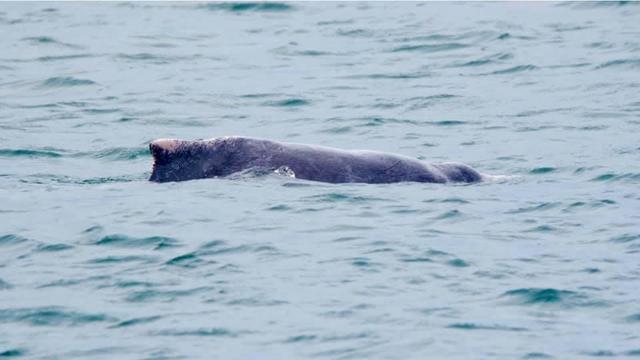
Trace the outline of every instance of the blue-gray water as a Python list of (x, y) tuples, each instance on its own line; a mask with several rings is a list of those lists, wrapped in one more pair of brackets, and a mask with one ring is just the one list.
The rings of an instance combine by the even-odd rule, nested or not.
[[(494, 3), (472, 4), (359, 3), (175, 4), (3, 3), (0, 10), (0, 356), (45, 359), (277, 359), (288, 358), (481, 359), (621, 357), (640, 356), (640, 9), (631, 3)], [(283, 141), (393, 152), (432, 161), (462, 161), (484, 173), (507, 176), (501, 180), (467, 186), (406, 183), (382, 185), (313, 183), (272, 175), (158, 184), (146, 182), (152, 164), (146, 144), (157, 137), (207, 138), (226, 135), (248, 135)]]

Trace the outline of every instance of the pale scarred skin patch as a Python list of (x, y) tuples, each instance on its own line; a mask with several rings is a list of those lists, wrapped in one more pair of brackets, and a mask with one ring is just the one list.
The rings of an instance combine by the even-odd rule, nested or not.
[(152, 142), (152, 145), (160, 148), (168, 152), (170, 152), (175, 151), (178, 147), (180, 143), (180, 140), (176, 139), (157, 139)]

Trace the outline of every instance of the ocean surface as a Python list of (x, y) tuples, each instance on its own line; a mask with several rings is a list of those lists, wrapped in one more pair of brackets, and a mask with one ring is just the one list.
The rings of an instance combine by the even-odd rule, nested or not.
[[(0, 358), (69, 359), (534, 359), (639, 358), (640, 354), (640, 6), (634, 3), (66, 3), (0, 3)], [(470, 186), (409, 183), (379, 185), (315, 183), (275, 174), (246, 174), (230, 178), (159, 184), (147, 182), (152, 166), (147, 143), (161, 137), (193, 139), (240, 135), (345, 148), (393, 152), (433, 162), (462, 161), (498, 179)]]

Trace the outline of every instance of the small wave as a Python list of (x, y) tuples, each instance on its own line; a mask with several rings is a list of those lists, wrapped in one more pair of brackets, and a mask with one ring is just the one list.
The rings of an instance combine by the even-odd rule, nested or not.
[(304, 335), (299, 335), (287, 338), (284, 342), (285, 343), (294, 343), (307, 342), (312, 341), (317, 339), (319, 337), (316, 335), (306, 335), (302, 334)]
[(561, 3), (567, 6), (572, 6), (576, 8), (587, 8), (610, 7), (634, 6), (636, 6), (639, 4), (637, 1), (626, 1), (600, 1), (578, 2), (573, 2)]
[(353, 18), (348, 20), (338, 20), (320, 21), (315, 24), (319, 26), (338, 25), (346, 25), (353, 24), (354, 22)]
[(630, 173), (620, 174), (610, 173), (606, 173), (598, 176), (590, 180), (593, 181), (607, 181), (611, 182), (616, 181), (636, 181), (640, 180), (640, 173)]
[(436, 104), (442, 103), (442, 101), (451, 99), (459, 97), (458, 95), (448, 94), (438, 94), (429, 96), (421, 97), (416, 97), (408, 99), (407, 102), (410, 103), (409, 110), (417, 110), (427, 108), (435, 105)]
[(456, 66), (464, 67), (471, 66), (480, 66), (489, 64), (494, 63), (494, 61), (490, 59), (476, 59), (478, 60), (474, 60), (462, 63)]
[(456, 209), (452, 209), (454, 210), (447, 211), (433, 218), (436, 220), (446, 220), (450, 219), (459, 218), (463, 216), (462, 212)]
[(349, 79), (387, 79), (391, 80), (402, 79), (419, 79), (428, 77), (432, 76), (431, 73), (419, 71), (414, 72), (404, 73), (377, 73), (371, 74), (351, 75), (343, 77)]
[(525, 230), (525, 232), (544, 233), (549, 233), (556, 232), (559, 230), (558, 229), (550, 225), (541, 225)]
[(28, 37), (21, 39), (24, 41), (32, 42), (37, 43), (48, 44), (53, 43), (57, 43), (58, 41), (51, 37), (47, 36), (40, 36), (36, 37)]
[(65, 244), (39, 244), (35, 251), (42, 252), (57, 252), (62, 251), (69, 250), (73, 248), (73, 246)]
[(268, 211), (285, 211), (292, 210), (293, 208), (285, 204), (280, 204), (272, 206), (271, 206), (266, 209)]
[(437, 121), (427, 122), (429, 124), (437, 126), (453, 126), (464, 125), (468, 123), (466, 121), (458, 120), (441, 120)]
[[(415, 120), (398, 118), (387, 118), (376, 116), (372, 116), (370, 117), (366, 117), (353, 119), (357, 121), (362, 121), (363, 122), (357, 126), (360, 127), (371, 127), (382, 126), (386, 124), (395, 124), (418, 125), (421, 123)], [(335, 120), (340, 118), (333, 118), (329, 120)]]
[(158, 55), (147, 53), (137, 53), (135, 54), (120, 54), (116, 57), (129, 60), (165, 60), (164, 57)]
[(80, 48), (80, 46), (75, 45), (61, 42), (52, 37), (48, 36), (36, 36), (32, 37), (27, 37), (20, 39), (23, 41), (36, 45), (51, 45), (62, 46), (70, 48)]
[(244, 94), (239, 96), (240, 98), (257, 99), (272, 97), (281, 96), (284, 94), (276, 93), (250, 93), (248, 94)]
[(265, 245), (257, 245), (253, 246), (243, 245), (233, 247), (225, 246), (225, 242), (216, 240), (205, 244), (202, 247), (196, 251), (186, 253), (172, 258), (164, 264), (186, 268), (194, 268), (201, 265), (206, 262), (204, 258), (208, 256), (214, 256), (235, 254), (251, 252), (252, 253), (268, 253), (273, 254), (278, 253), (277, 249), (271, 246)]
[(333, 56), (340, 55), (344, 55), (339, 53), (334, 53), (326, 51), (316, 50), (291, 50), (287, 47), (278, 47), (280, 48), (273, 49), (272, 52), (279, 55), (290, 56), (314, 56), (312, 57), (320, 56), (335, 55)]
[(530, 206), (526, 207), (521, 207), (517, 209), (513, 210), (507, 211), (508, 214), (516, 214), (527, 213), (531, 212), (544, 211), (555, 208), (561, 204), (557, 202), (544, 202), (537, 205)]
[(315, 202), (323, 202), (336, 203), (340, 202), (353, 203), (366, 203), (374, 201), (384, 201), (385, 199), (363, 196), (353, 195), (341, 193), (328, 193), (326, 194), (316, 195), (306, 198)]
[(450, 198), (446, 198), (440, 199), (442, 198), (424, 200), (423, 202), (426, 203), (448, 203), (463, 204), (467, 204), (470, 202), (461, 198), (453, 197)]
[(301, 50), (303, 51), (298, 51), (293, 53), (294, 55), (307, 56), (316, 56), (335, 55), (334, 53), (324, 51), (314, 50)]
[(239, 245), (241, 246), (229, 247), (218, 247), (216, 248), (206, 247), (197, 252), (203, 255), (222, 255), (243, 253), (250, 252), (256, 253), (259, 252), (270, 252), (272, 253), (277, 251), (274, 247), (268, 246), (257, 246)]
[(96, 322), (112, 321), (113, 319), (103, 314), (89, 314), (71, 311), (58, 307), (41, 307), (37, 308), (0, 309), (0, 322), (16, 322), (25, 323), (36, 326), (46, 326), (69, 325), (73, 326)]
[(208, 10), (217, 11), (226, 11), (238, 13), (255, 11), (256, 12), (279, 12), (290, 11), (294, 9), (293, 6), (285, 3), (275, 2), (268, 1), (270, 2), (232, 2), (210, 3), (201, 6)]
[[(348, 333), (343, 335), (339, 335), (321, 336), (310, 334), (303, 334), (295, 336), (290, 337), (283, 341), (285, 343), (294, 343), (315, 341), (316, 340), (322, 342), (329, 342), (344, 341), (358, 339), (362, 339), (370, 337), (370, 333), (364, 332), (358, 333)], [(351, 310), (343, 310), (342, 314), (332, 317), (345, 317), (352, 314), (354, 312)]]
[(93, 242), (94, 245), (103, 246), (130, 247), (153, 247), (154, 250), (158, 250), (170, 247), (178, 246), (178, 241), (173, 238), (160, 236), (156, 236), (139, 238), (132, 237), (120, 234), (111, 234), (103, 237)]
[(100, 159), (117, 160), (132, 160), (140, 158), (146, 158), (151, 156), (151, 155), (147, 147), (130, 148), (124, 147), (119, 147), (115, 148), (110, 148), (94, 152), (86, 153), (79, 153), (74, 156), (90, 156), (94, 158)]
[(117, 108), (89, 108), (87, 109), (83, 109), (82, 112), (89, 114), (108, 114), (115, 113), (121, 111), (121, 109)]
[(44, 56), (36, 58), (35, 60), (38, 61), (43, 62), (47, 62), (65, 60), (69, 60), (87, 58), (93, 57), (93, 55), (89, 54), (71, 54), (67, 55), (49, 56)]
[(430, 258), (422, 256), (418, 256), (416, 257), (404, 257), (400, 259), (400, 261), (408, 263), (432, 263), (435, 261)]
[(596, 69), (600, 69), (614, 67), (622, 67), (635, 68), (640, 67), (640, 59), (619, 59), (611, 61), (596, 66)]
[(4, 290), (13, 288), (13, 286), (9, 283), (5, 281), (0, 278), (0, 290)]
[(453, 267), (469, 267), (470, 265), (469, 263), (461, 259), (457, 258), (456, 258), (448, 261), (447, 260), (447, 264)]
[(323, 133), (334, 134), (345, 134), (353, 131), (353, 128), (350, 126), (340, 126), (338, 127), (334, 127), (326, 129), (319, 130), (319, 132)]
[(451, 256), (451, 254), (447, 253), (447, 252), (435, 249), (429, 249), (424, 253), (430, 256), (438, 257), (445, 256)]
[(505, 69), (494, 71), (488, 74), (491, 75), (498, 75), (511, 74), (523, 72), (532, 71), (537, 69), (539, 68), (533, 65), (520, 65), (518, 66), (512, 67)]
[(557, 170), (557, 168), (551, 167), (538, 167), (529, 171), (530, 174), (540, 175), (541, 174), (545, 174), (558, 171)]
[(162, 316), (150, 316), (146, 317), (142, 317), (134, 318), (122, 321), (110, 327), (113, 328), (117, 328), (128, 327), (137, 325), (146, 324), (153, 322), (162, 318)]
[(27, 351), (23, 349), (15, 348), (17, 349), (11, 349), (0, 352), (0, 358), (21, 357), (27, 354)]
[(539, 352), (532, 352), (525, 354), (523, 357), (523, 359), (549, 359), (553, 358), (553, 357), (547, 354)]
[(131, 302), (147, 302), (155, 300), (166, 302), (170, 302), (174, 301), (179, 298), (194, 295), (199, 293), (212, 291), (214, 289), (211, 287), (199, 287), (190, 289), (182, 290), (148, 290), (136, 291), (131, 293), (127, 296), (126, 301)]
[(336, 31), (336, 35), (340, 36), (351, 37), (367, 37), (365, 38), (371, 37), (375, 34), (370, 30), (362, 29), (350, 29), (348, 30), (344, 29), (340, 29)]
[(368, 268), (380, 266), (377, 263), (373, 262), (369, 259), (364, 257), (357, 257), (352, 259), (347, 260), (351, 261), (351, 265), (361, 268)]
[(569, 307), (580, 306), (588, 306), (601, 305), (602, 303), (590, 299), (585, 294), (567, 290), (561, 290), (550, 288), (521, 288), (519, 289), (511, 290), (506, 292), (501, 296), (506, 297), (510, 297), (514, 299), (516, 303), (524, 305), (548, 305), (555, 304)]
[(116, 56), (116, 58), (125, 60), (130, 61), (142, 61), (160, 65), (185, 60), (193, 60), (201, 57), (203, 55), (196, 54), (189, 56), (170, 56), (157, 54), (145, 53), (134, 53), (132, 54), (120, 54)]
[(611, 238), (610, 241), (620, 243), (625, 243), (640, 240), (640, 234), (624, 234)]
[(630, 316), (625, 317), (625, 321), (627, 322), (634, 323), (640, 323), (640, 313), (635, 313), (637, 314), (628, 315)]
[(415, 42), (446, 41), (453, 42), (465, 40), (471, 40), (475, 43), (479, 41), (495, 39), (498, 33), (494, 31), (478, 30), (471, 31), (450, 33), (432, 33), (428, 35), (422, 35), (396, 38), (392, 38), (391, 41), (395, 43), (400, 42)]
[(71, 183), (87, 185), (96, 185), (112, 183), (123, 183), (143, 180), (148, 178), (148, 175), (130, 175), (116, 176), (102, 177), (83, 179), (79, 180), (75, 179), (69, 180), (68, 178), (58, 182), (65, 183)]
[(585, 45), (585, 47), (591, 48), (604, 49), (610, 49), (615, 47), (615, 44), (610, 42), (600, 41), (596, 42), (593, 42)]
[(169, 336), (173, 337), (178, 336), (186, 336), (209, 337), (237, 337), (238, 334), (229, 330), (222, 328), (198, 328), (200, 329), (186, 330), (179, 330), (173, 329), (163, 330), (157, 331), (152, 333), (152, 335), (161, 336)]
[(42, 87), (66, 87), (81, 86), (92, 85), (96, 84), (94, 81), (86, 79), (80, 79), (72, 77), (51, 77), (42, 82)]
[(553, 108), (534, 110), (529, 110), (520, 112), (514, 115), (517, 117), (528, 117), (542, 115), (551, 113), (562, 112), (566, 112), (574, 110), (576, 110), (576, 108), (568, 107), (563, 107), (559, 108)]
[(38, 158), (58, 158), (64, 156), (60, 152), (49, 150), (25, 149), (0, 149), (0, 157), (15, 157)]
[(168, 265), (181, 267), (186, 268), (194, 268), (202, 264), (203, 260), (194, 252), (183, 254), (170, 259), (164, 264)]
[(508, 60), (514, 57), (511, 53), (497, 53), (492, 55), (465, 62), (458, 62), (453, 64), (452, 66), (457, 67), (473, 67), (486, 65), (491, 64), (500, 63), (504, 60)]
[(277, 101), (269, 101), (262, 104), (266, 106), (285, 107), (296, 107), (308, 105), (311, 103), (307, 100), (299, 98), (288, 98), (290, 99), (286, 99)]
[(391, 50), (391, 52), (418, 52), (431, 53), (436, 52), (456, 50), (464, 48), (469, 47), (469, 45), (460, 43), (446, 43), (444, 44), (428, 44), (412, 45), (408, 45), (397, 47)]
[(88, 263), (93, 264), (113, 264), (133, 262), (152, 262), (155, 258), (144, 256), (128, 255), (130, 256), (111, 256), (101, 257), (89, 260)]
[(28, 240), (28, 239), (18, 235), (12, 234), (8, 234), (0, 236), (0, 246), (10, 246), (29, 241)]
[(226, 305), (237, 306), (257, 306), (261, 307), (268, 306), (277, 306), (287, 304), (287, 301), (276, 300), (272, 300), (261, 298), (251, 297), (253, 298), (241, 298), (232, 300), (226, 303)]
[(447, 328), (465, 330), (487, 330), (510, 331), (528, 331), (528, 329), (523, 327), (515, 327), (500, 325), (484, 325), (473, 323), (454, 323), (447, 326)]
[(447, 94), (438, 94), (434, 95), (421, 97), (416, 97), (410, 98), (406, 101), (414, 102), (415, 101), (426, 101), (435, 100), (448, 99), (458, 97), (457, 95)]

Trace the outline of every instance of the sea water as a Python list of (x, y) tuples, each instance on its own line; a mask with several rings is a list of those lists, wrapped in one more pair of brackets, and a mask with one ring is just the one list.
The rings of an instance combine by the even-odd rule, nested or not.
[[(505, 359), (617, 357), (640, 357), (640, 7), (633, 3), (306, 3), (52, 3), (0, 3), (0, 357), (47, 359)], [(147, 144), (155, 138), (209, 138), (227, 135), (245, 135), (281, 141), (399, 153), (429, 162), (460, 161), (498, 179), (475, 185), (404, 184), (326, 184), (295, 179), (278, 173), (160, 184), (147, 182), (152, 163)]]

